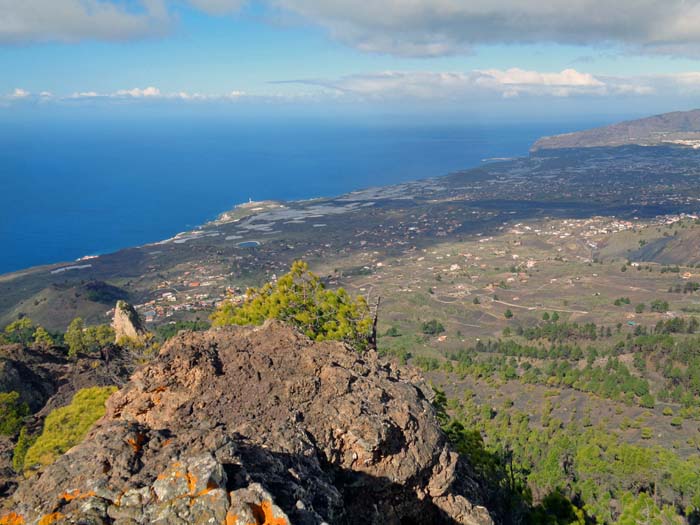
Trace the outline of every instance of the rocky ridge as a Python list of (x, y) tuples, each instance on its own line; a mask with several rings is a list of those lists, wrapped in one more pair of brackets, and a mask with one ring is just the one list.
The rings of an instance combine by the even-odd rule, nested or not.
[(179, 335), (163, 347), (157, 359), (137, 370), (128, 384), (108, 400), (106, 414), (83, 441), (42, 472), (20, 484), (11, 501), (6, 523), (74, 523), (97, 524), (177, 523), (274, 524), (492, 524), (488, 510), (478, 504), (484, 497), (468, 466), (449, 448), (430, 403), (430, 389), (409, 369), (397, 369), (379, 360), (374, 352), (359, 354), (339, 343), (315, 343), (277, 322), (258, 328), (237, 327)]

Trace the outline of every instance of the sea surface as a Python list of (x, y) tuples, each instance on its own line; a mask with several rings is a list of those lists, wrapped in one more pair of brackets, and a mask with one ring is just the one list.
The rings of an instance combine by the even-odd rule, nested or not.
[(0, 273), (102, 253), (164, 239), (215, 218), (220, 213), (243, 201), (271, 199), (292, 200), (335, 195), (361, 188), (437, 176), (478, 165), (485, 159), (528, 155), (529, 146), (540, 136), (586, 128), (586, 122), (509, 124), (470, 123), (444, 125), (339, 123), (306, 121), (275, 123), (238, 122), (211, 117), (207, 119), (109, 120), (35, 120), (0, 124)]

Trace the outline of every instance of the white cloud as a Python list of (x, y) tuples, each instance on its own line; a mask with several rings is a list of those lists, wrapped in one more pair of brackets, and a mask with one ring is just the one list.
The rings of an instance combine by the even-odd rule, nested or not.
[(242, 5), (246, 3), (246, 0), (188, 0), (189, 4), (207, 13), (215, 15), (222, 15), (234, 12), (241, 8)]
[(116, 100), (129, 101), (150, 100), (154, 101), (163, 100), (178, 101), (222, 101), (239, 99), (246, 96), (246, 93), (242, 91), (232, 91), (228, 93), (214, 95), (204, 94), (194, 92), (180, 91), (167, 93), (163, 92), (158, 88), (153, 86), (149, 86), (144, 88), (137, 87), (128, 89), (122, 89), (111, 92), (81, 91), (75, 92), (68, 96), (62, 97), (56, 97), (48, 93), (56, 101), (67, 100), (78, 100), (82, 99), (103, 100)]
[(275, 0), (275, 4), (323, 27), (335, 38), (361, 50), (411, 56), (434, 56), (467, 52), (473, 45), (501, 43), (509, 44), (556, 43), (570, 45), (616, 45), (642, 52), (698, 55), (700, 51), (700, 0), (404, 0), (374, 0), (367, 2), (352, 0)]
[[(320, 26), (333, 38), (363, 51), (396, 55), (428, 57), (470, 52), (474, 46), (489, 44), (530, 44), (551, 43), (600, 47), (650, 54), (668, 54), (700, 57), (700, 0), (375, 0), (360, 2), (356, 0), (257, 0), (264, 10), (294, 15), (302, 21)], [(188, 5), (211, 15), (225, 15), (238, 10), (250, 2), (243, 0), (0, 0), (0, 44), (37, 41), (124, 40), (167, 33), (177, 19), (177, 6)]]
[[(474, 94), (495, 95), (510, 98), (522, 95), (545, 96), (612, 95), (620, 92), (617, 86), (622, 84), (616, 79), (603, 79), (571, 69), (567, 69), (560, 72), (541, 72), (513, 68), (506, 70), (491, 69), (466, 72), (410, 72), (390, 71), (370, 74), (354, 75), (328, 80), (319, 79), (299, 80), (295, 82), (318, 86), (346, 95), (370, 98), (464, 99)], [(625, 88), (626, 92), (631, 92), (629, 88)]]
[(6, 107), (10, 106), (15, 103), (28, 99), (32, 96), (30, 92), (21, 88), (15, 88), (12, 92), (5, 94), (0, 94), (0, 107)]
[(88, 91), (86, 92), (75, 92), (67, 98), (73, 99), (90, 98), (97, 98), (101, 96), (96, 92), (92, 91)]
[(8, 95), (8, 98), (15, 99), (23, 99), (28, 98), (31, 94), (31, 93), (21, 88), (15, 88), (12, 93)]
[(552, 86), (601, 87), (605, 84), (592, 75), (587, 73), (581, 73), (574, 69), (566, 69), (560, 72), (551, 73), (525, 70), (517, 68), (512, 68), (504, 71), (495, 69), (485, 70), (477, 70), (477, 72), (494, 79), (497, 83), (507, 85), (529, 85)]
[(84, 39), (115, 40), (124, 40), (162, 33), (171, 22), (164, 0), (137, 0), (138, 9), (127, 9), (123, 3), (106, 0), (0, 0), (0, 43), (17, 43), (35, 41), (76, 41)]
[(137, 98), (152, 97), (161, 97), (161, 93), (159, 89), (155, 87), (152, 86), (141, 89), (142, 88), (134, 88), (126, 90), (119, 90), (109, 96), (118, 98), (125, 97)]
[(548, 94), (556, 96), (568, 96), (578, 94), (602, 94), (606, 88), (606, 84), (591, 74), (578, 72), (574, 69), (568, 69), (555, 73), (522, 70), (518, 68), (512, 68), (504, 71), (495, 69), (475, 71), (478, 76), (473, 80), (476, 85), (502, 91), (504, 96), (509, 97), (517, 96), (521, 93), (542, 94)]
[(212, 15), (221, 15), (231, 13), (239, 9), (246, 0), (131, 0), (127, 2), (120, 0), (0, 0), (0, 44), (36, 42), (95, 40), (120, 41), (166, 34), (173, 27), (176, 18), (172, 7), (185, 1), (196, 9)]
[(21, 88), (0, 96), (0, 101), (5, 106), (14, 103), (35, 101), (60, 103), (64, 101), (99, 101), (103, 103), (143, 103), (148, 102), (215, 103), (247, 101), (270, 102), (344, 101), (351, 102), (418, 101), (422, 102), (447, 101), (466, 107), (486, 99), (538, 98), (543, 100), (555, 98), (593, 97), (597, 98), (658, 96), (671, 100), (675, 97), (697, 97), (700, 93), (700, 71), (691, 71), (674, 74), (620, 77), (595, 75), (573, 69), (556, 72), (545, 72), (511, 68), (476, 70), (465, 72), (391, 71), (352, 75), (331, 79), (300, 79), (275, 82), (279, 86), (297, 85), (306, 86), (311, 89), (281, 88), (278, 92), (250, 94), (240, 90), (234, 90), (213, 94), (205, 94), (186, 90), (167, 92), (154, 86), (138, 87), (102, 92), (91, 90), (77, 91), (69, 95), (58, 95), (45, 91), (35, 94)]

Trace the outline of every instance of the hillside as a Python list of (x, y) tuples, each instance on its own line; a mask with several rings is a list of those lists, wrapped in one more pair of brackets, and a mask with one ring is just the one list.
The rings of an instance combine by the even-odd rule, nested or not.
[(682, 112), (673, 112), (582, 131), (540, 138), (532, 147), (530, 151), (570, 148), (613, 147), (628, 145), (652, 146), (669, 144), (696, 148), (700, 146), (700, 109)]

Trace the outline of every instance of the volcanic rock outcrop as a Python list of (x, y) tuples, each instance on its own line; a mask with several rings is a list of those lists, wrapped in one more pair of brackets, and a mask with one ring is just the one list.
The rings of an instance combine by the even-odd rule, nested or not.
[(28, 523), (159, 524), (211, 523), (232, 525), (455, 524), (485, 525), (493, 523), (487, 510), (477, 504), (481, 499), (479, 485), (471, 478), (469, 468), (450, 450), (436, 420), (427, 389), (406, 369), (397, 369), (380, 361), (374, 352), (360, 354), (339, 343), (315, 343), (287, 327), (271, 322), (260, 328), (236, 327), (179, 335), (165, 345), (155, 360), (136, 371), (130, 382), (107, 401), (107, 412), (83, 441), (42, 472), (22, 483), (14, 494), (8, 518)]
[(140, 317), (132, 305), (120, 299), (116, 304), (112, 324), (115, 334), (115, 342), (119, 343), (122, 338), (139, 341), (147, 332), (143, 326)]

